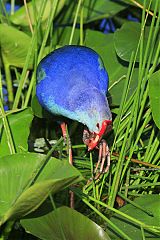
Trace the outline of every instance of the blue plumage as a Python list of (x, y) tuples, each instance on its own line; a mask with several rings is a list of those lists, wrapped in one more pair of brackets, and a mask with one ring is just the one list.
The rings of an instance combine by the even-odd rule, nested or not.
[(86, 125), (90, 131), (98, 132), (97, 122), (100, 126), (105, 119), (111, 120), (111, 114), (106, 97), (106, 94), (108, 86), (108, 74), (104, 68), (103, 63), (99, 55), (94, 51), (89, 48), (80, 46), (65, 46), (54, 51), (45, 57), (40, 63), (37, 69), (37, 81), (36, 94), (41, 105), (50, 112), (57, 115), (61, 115), (80, 122)]

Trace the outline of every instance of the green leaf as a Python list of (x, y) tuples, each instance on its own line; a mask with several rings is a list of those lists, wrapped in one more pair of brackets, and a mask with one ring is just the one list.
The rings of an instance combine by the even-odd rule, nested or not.
[[(86, 38), (85, 40), (86, 46), (90, 47), (100, 54), (104, 63), (106, 69), (109, 75), (109, 94), (110, 94), (109, 98), (111, 101), (113, 105), (119, 105), (121, 100), (125, 79), (126, 81), (126, 76), (128, 68), (128, 65), (117, 57), (116, 52), (114, 46), (113, 38), (114, 34), (104, 34), (97, 31), (88, 30), (86, 34)], [(128, 97), (132, 94), (135, 89), (137, 85), (138, 70), (136, 69), (135, 68), (133, 75), (133, 77), (131, 83), (129, 94)]]
[[(127, 5), (121, 2), (108, 0), (85, 0), (83, 4), (83, 22), (86, 23), (87, 23), (105, 18), (108, 18), (113, 16), (119, 12), (127, 8)], [(66, 24), (72, 23), (75, 16), (76, 11), (78, 2), (74, 1), (68, 1), (68, 5), (66, 5), (66, 9), (67, 9), (66, 13), (63, 17), (63, 18), (62, 22)], [(80, 22), (80, 18), (78, 18), (78, 22)]]
[[(146, 224), (151, 226), (155, 226), (159, 227), (160, 225), (160, 210), (159, 206), (160, 200), (160, 195), (156, 194), (152, 194), (154, 195), (145, 195), (141, 197), (135, 199), (135, 203), (143, 207), (145, 206), (146, 209), (152, 213), (153, 213), (153, 216), (150, 216), (146, 213), (141, 210), (130, 204), (128, 204), (120, 209), (120, 211)], [(132, 240), (142, 239), (142, 235), (140, 226), (117, 214), (115, 214), (111, 219), (111, 221), (125, 233), (129, 235), (127, 236), (132, 236)], [(147, 229), (148, 230), (144, 230), (145, 236), (147, 240), (156, 239), (158, 240), (160, 236), (154, 234)], [(113, 239), (117, 239), (117, 234), (113, 233), (112, 234)]]
[(32, 178), (35, 172), (39, 165), (44, 159), (45, 155), (33, 153), (27, 153), (23, 154), (16, 154), (10, 155), (0, 158), (0, 207), (1, 224), (11, 219), (16, 219), (21, 218), (34, 211), (45, 201), (49, 194), (57, 192), (82, 179), (81, 175), (78, 170), (69, 164), (67, 160), (61, 161), (55, 158), (51, 158), (47, 164), (41, 172), (36, 181), (31, 187), (26, 187)]
[[(5, 24), (0, 24), (0, 44), (2, 55), (2, 56), (4, 59), (4, 64), (9, 64), (7, 65), (23, 68), (27, 54), (31, 41), (31, 37), (28, 36), (28, 35), (21, 31), (13, 27), (9, 26)], [(33, 62), (33, 55), (30, 60), (29, 67), (30, 68), (32, 68)]]
[[(30, 131), (30, 126), (33, 118), (33, 114), (31, 110), (31, 107), (20, 112), (10, 114), (7, 116), (10, 129), (12, 137), (16, 151), (17, 152), (27, 151), (28, 149), (28, 138)], [(7, 138), (6, 133), (4, 130), (3, 124), (2, 123), (2, 119), (0, 119), (0, 129), (1, 133), (0, 148), (0, 156), (4, 156), (8, 154), (10, 154), (10, 151), (7, 142)]]
[[(23, 6), (19, 9), (12, 15), (10, 17), (11, 22), (17, 25), (24, 26), (24, 27), (29, 25), (29, 21), (27, 16), (25, 6)], [(40, 0), (36, 0), (34, 1), (35, 5), (35, 9), (33, 6), (34, 6), (32, 1), (31, 0), (28, 4), (27, 2), (27, 7), (31, 21), (31, 22), (34, 26), (36, 22), (35, 16), (36, 18), (36, 14), (40, 11), (42, 1)], [(52, 5), (54, 2), (54, 0), (49, 0), (51, 1), (46, 1), (45, 9), (43, 15), (41, 19), (42, 22), (46, 21), (50, 14), (51, 8), (52, 10)], [(65, 0), (59, 0), (59, 1), (56, 12), (55, 17), (57, 16), (63, 7), (65, 2)]]
[(42, 107), (38, 101), (37, 97), (36, 96), (35, 94), (32, 99), (31, 105), (34, 115), (40, 118), (51, 118), (54, 116), (48, 112)]
[(160, 111), (160, 70), (152, 74), (149, 80), (149, 93), (150, 101), (152, 112), (153, 118), (155, 122), (155, 123), (160, 130), (160, 115), (159, 117)]
[[(72, 29), (72, 27), (60, 27), (56, 29), (55, 29), (54, 33), (53, 40), (52, 44), (55, 46), (60, 45), (60, 46), (64, 46), (69, 44), (70, 37)], [(80, 30), (79, 29), (75, 29), (72, 43), (74, 45), (78, 45), (79, 43), (80, 34)]]
[[(141, 32), (141, 25), (140, 23), (132, 22), (127, 22), (123, 24), (121, 28), (117, 30), (114, 34), (114, 40), (116, 52), (118, 56), (122, 59), (126, 61), (129, 61), (132, 53), (133, 51), (136, 52), (138, 47), (138, 43), (140, 38)], [(148, 38), (150, 27), (145, 27), (143, 43), (143, 56), (144, 54), (146, 49)], [(139, 49), (138, 52), (136, 60), (138, 63), (139, 59)], [(158, 45), (158, 37), (157, 39), (157, 43), (155, 47), (155, 49), (156, 49)], [(152, 62), (153, 62), (155, 54), (153, 54)]]
[(108, 0), (101, 0), (97, 1), (95, 0), (89, 1), (91, 0), (87, 0), (85, 1), (84, 2), (84, 22), (89, 22), (105, 18), (108, 18), (113, 16), (119, 12), (123, 10), (128, 6), (119, 2)]
[(90, 239), (95, 240), (108, 240), (110, 239), (106, 232), (99, 226), (88, 218), (76, 211), (67, 207), (61, 207), (44, 216), (38, 218), (34, 218), (20, 221), (22, 225), (26, 230), (27, 231), (41, 239), (50, 240), (56, 239), (57, 240), (62, 240), (60, 239), (67, 240), (86, 240)]

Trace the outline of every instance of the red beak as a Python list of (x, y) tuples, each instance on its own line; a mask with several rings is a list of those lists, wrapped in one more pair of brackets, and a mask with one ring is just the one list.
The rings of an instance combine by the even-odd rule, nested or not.
[(97, 135), (96, 133), (96, 137), (93, 139), (91, 141), (88, 145), (88, 151), (90, 151), (94, 149), (97, 145), (101, 139), (104, 133), (106, 132), (107, 126), (112, 124), (112, 121), (110, 120), (105, 120), (102, 122), (102, 126), (100, 131)]
[(99, 138), (100, 140), (98, 133), (94, 140), (91, 141), (88, 145), (88, 151), (90, 151), (94, 149), (97, 145), (99, 141)]

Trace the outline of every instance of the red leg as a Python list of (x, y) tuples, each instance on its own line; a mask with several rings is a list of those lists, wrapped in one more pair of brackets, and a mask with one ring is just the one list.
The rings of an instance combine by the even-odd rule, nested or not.
[(104, 171), (105, 173), (109, 170), (110, 164), (110, 159), (111, 161), (110, 154), (109, 148), (107, 143), (106, 145), (106, 151), (107, 161), (107, 165)]
[[(67, 133), (66, 126), (65, 122), (62, 122), (60, 125), (62, 130), (62, 134), (64, 139), (64, 141), (67, 146), (67, 151), (69, 155), (69, 162), (72, 166), (73, 165), (72, 150), (71, 145), (71, 141), (69, 135), (67, 140)], [(73, 208), (74, 208), (74, 193), (71, 191), (69, 191), (70, 199), (70, 207)], [(68, 139), (68, 143), (67, 141)]]
[(99, 152), (98, 161), (96, 165), (96, 169), (95, 167), (94, 173), (96, 173), (98, 168), (101, 161), (102, 151), (102, 143), (100, 143), (99, 146)]
[(64, 141), (66, 145), (67, 137), (66, 126), (65, 122), (63, 122), (59, 125), (61, 126), (62, 133), (64, 140)]
[(102, 156), (101, 157), (102, 161), (101, 159), (100, 173), (104, 172), (103, 171), (104, 165), (106, 158), (107, 154), (106, 147), (107, 145), (105, 141), (103, 139), (102, 142)]
[(68, 135), (68, 143), (67, 140), (67, 135), (66, 126), (65, 122), (62, 122), (60, 125), (62, 130), (62, 134), (64, 139), (64, 141), (68, 148), (67, 150), (69, 155), (69, 162), (72, 166), (73, 165), (72, 150), (71, 145), (71, 141)]

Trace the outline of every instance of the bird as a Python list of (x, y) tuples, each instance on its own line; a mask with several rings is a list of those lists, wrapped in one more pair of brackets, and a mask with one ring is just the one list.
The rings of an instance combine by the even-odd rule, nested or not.
[[(95, 170), (96, 173), (101, 163), (99, 173), (107, 172), (110, 164), (110, 157), (108, 145), (103, 137), (112, 127), (112, 116), (106, 95), (108, 88), (109, 79), (108, 74), (104, 66), (102, 59), (99, 54), (89, 47), (76, 45), (65, 45), (53, 51), (43, 58), (37, 66), (36, 79), (36, 95), (41, 106), (54, 115), (57, 115), (77, 121), (84, 125), (83, 138), (84, 143), (88, 148), (88, 152), (99, 147), (99, 155), (97, 164)], [(66, 139), (66, 125), (65, 121), (60, 123), (64, 139)], [(70, 163), (73, 165), (72, 152), (70, 147)], [(107, 158), (107, 166), (104, 170), (104, 164)]]

